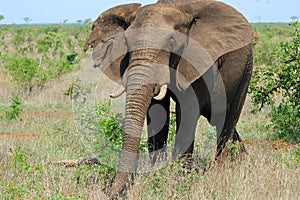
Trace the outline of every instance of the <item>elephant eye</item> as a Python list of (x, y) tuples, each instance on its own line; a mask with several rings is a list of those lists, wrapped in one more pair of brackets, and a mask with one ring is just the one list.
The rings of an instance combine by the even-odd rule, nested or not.
[(112, 38), (105, 40), (101, 40), (102, 43), (107, 44), (111, 44), (113, 40)]
[(107, 40), (104, 42), (108, 44), (111, 43), (112, 43), (113, 39), (112, 38)]

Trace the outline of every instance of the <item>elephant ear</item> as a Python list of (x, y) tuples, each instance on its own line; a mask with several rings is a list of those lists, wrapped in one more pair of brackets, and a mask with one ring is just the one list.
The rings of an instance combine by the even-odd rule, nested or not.
[(206, 0), (202, 0), (198, 1), (193, 1), (189, 3), (174, 3), (173, 0), (171, 4), (175, 6), (189, 16), (192, 23), (189, 32), (189, 43), (177, 67), (177, 76), (178, 84), (181, 89), (185, 89), (193, 82), (200, 77), (223, 55), (227, 53), (238, 49), (251, 43), (253, 34), (251, 26), (244, 16), (232, 7), (221, 2)]
[(126, 29), (130, 26), (131, 22), (135, 19), (137, 9), (142, 5), (136, 3), (130, 4), (120, 5), (112, 8), (104, 12), (94, 21), (91, 32), (84, 47), (84, 51), (87, 51), (90, 46), (93, 48), (93, 58), (95, 67), (100, 67), (104, 74), (108, 76), (112, 81), (120, 82), (123, 71), (127, 63), (128, 58), (127, 53), (127, 47), (124, 34)]

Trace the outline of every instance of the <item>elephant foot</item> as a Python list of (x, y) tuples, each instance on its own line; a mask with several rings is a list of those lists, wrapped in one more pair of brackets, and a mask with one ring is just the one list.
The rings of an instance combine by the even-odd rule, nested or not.
[(129, 183), (130, 181), (130, 179), (131, 173), (125, 172), (117, 172), (117, 174), (114, 182), (111, 188), (107, 193), (108, 198), (109, 200), (113, 200), (117, 199), (121, 196), (125, 195), (126, 193), (126, 183)]
[(196, 170), (197, 174), (199, 170), (199, 168), (195, 162), (192, 156), (192, 154), (183, 154), (185, 155), (181, 155), (178, 160), (179, 160), (179, 164), (180, 163), (183, 170), (184, 175), (185, 174), (188, 174), (192, 172), (192, 170)]
[(109, 195), (108, 199), (111, 200), (117, 200), (119, 196), (119, 194), (111, 192)]
[(155, 165), (159, 165), (159, 164), (167, 162), (168, 158), (168, 154), (167, 151), (166, 146), (158, 150), (151, 152), (149, 155), (151, 163), (152, 168)]
[(220, 162), (224, 162), (226, 160), (234, 161), (241, 160), (243, 159), (245, 154), (248, 154), (244, 145), (242, 142), (229, 140), (226, 144), (224, 148), (222, 149), (220, 154), (216, 157), (216, 161)]
[(106, 192), (107, 198), (110, 200), (115, 200), (119, 198), (120, 194), (121, 193), (117, 191), (115, 184), (114, 184), (111, 189), (110, 189), (107, 191)]
[(126, 191), (128, 190), (124, 189), (120, 192), (116, 192), (118, 191), (114, 189), (114, 188), (113, 186), (107, 194), (109, 200), (116, 200), (120, 198), (121, 197), (127, 196), (126, 195)]
[(184, 154), (186, 155), (182, 155), (179, 159), (179, 160), (183, 160), (183, 164), (182, 167), (188, 172), (190, 172), (192, 169), (193, 165), (193, 161), (192, 154)]

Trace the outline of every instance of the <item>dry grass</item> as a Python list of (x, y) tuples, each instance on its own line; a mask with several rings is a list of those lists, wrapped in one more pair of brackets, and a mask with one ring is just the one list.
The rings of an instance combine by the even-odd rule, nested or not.
[(292, 149), (286, 149), (285, 152), (274, 152), (271, 148), (266, 151), (265, 146), (256, 146), (249, 149), (249, 154), (241, 161), (232, 162), (227, 160), (222, 164), (212, 164), (211, 168), (204, 174), (193, 174), (181, 175), (178, 168), (170, 167), (159, 172), (154, 172), (147, 175), (142, 175), (137, 177), (134, 185), (128, 193), (129, 199), (300, 199), (299, 185), (300, 179), (300, 165), (295, 162), (291, 155)]
[[(226, 161), (222, 164), (212, 163), (208, 171), (203, 174), (194, 172), (187, 174), (182, 169), (180, 163), (173, 163), (162, 169), (145, 174), (135, 176), (134, 184), (127, 192), (127, 199), (241, 199), (299, 199), (300, 195), (299, 187), (300, 179), (300, 165), (296, 161), (294, 155), (295, 146), (265, 141), (255, 141), (246, 143), (249, 154), (241, 161)], [(17, 140), (1, 140), (0, 163), (0, 186), (1, 190), (0, 199), (106, 199), (102, 184), (103, 180), (98, 180), (98, 173), (102, 166), (81, 166), (73, 168), (68, 168), (55, 164), (56, 160), (82, 158), (89, 156), (78, 136), (64, 133), (67, 129), (50, 135), (36, 138)]]

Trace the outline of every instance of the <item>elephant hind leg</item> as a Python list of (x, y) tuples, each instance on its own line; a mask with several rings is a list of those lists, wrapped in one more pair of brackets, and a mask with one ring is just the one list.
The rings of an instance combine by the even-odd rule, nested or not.
[(236, 122), (229, 122), (230, 119), (226, 119), (225, 122), (225, 124), (222, 130), (220, 132), (220, 129), (217, 124), (217, 126), (218, 136), (219, 134), (217, 141), (217, 146), (216, 159), (221, 155), (228, 141), (232, 141), (233, 144), (235, 144), (239, 143), (240, 151), (242, 153), (247, 153), (245, 146), (242, 144), (242, 140), (240, 136), (235, 127), (237, 120), (234, 121)]
[(237, 128), (234, 128), (234, 132), (233, 139), (232, 139), (234, 143), (239, 142), (241, 144), (240, 148), (241, 152), (246, 153), (247, 153), (247, 151), (245, 147), (241, 142), (242, 142), (242, 140), (239, 135), (236, 129)]
[(219, 140), (218, 138), (218, 140), (217, 151), (215, 159), (222, 162), (223, 158), (228, 158), (232, 160), (236, 160), (238, 158), (242, 158), (243, 156), (243, 154), (247, 154), (247, 151), (235, 127), (233, 130), (232, 138), (226, 140), (226, 138), (224, 137)]
[[(234, 142), (240, 142), (242, 141), (235, 127), (239, 118), (243, 106), (245, 101), (247, 92), (251, 77), (253, 65), (253, 61), (252, 57), (253, 57), (252, 49), (253, 48), (249, 47), (249, 51), (245, 65), (245, 69), (239, 86), (234, 97), (229, 109), (228, 109), (226, 114), (225, 123), (223, 124), (218, 124), (217, 127), (218, 134), (216, 158), (220, 156), (224, 147), (225, 147), (227, 142), (231, 140)], [(242, 144), (241, 148), (242, 152), (246, 152), (246, 150), (244, 146)]]

